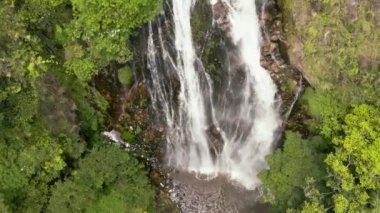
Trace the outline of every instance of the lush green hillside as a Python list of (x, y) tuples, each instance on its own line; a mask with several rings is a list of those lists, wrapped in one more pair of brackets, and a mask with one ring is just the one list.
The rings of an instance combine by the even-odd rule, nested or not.
[(98, 73), (104, 72), (114, 67), (123, 67), (131, 58), (129, 43), (130, 37), (139, 26), (154, 18), (161, 6), (161, 1), (136, 0), (128, 1), (119, 0), (111, 1), (27, 0), (23, 1), (5, 0), (0, 3), (0, 165), (0, 212), (76, 212), (80, 211), (95, 212), (136, 212), (152, 212), (154, 208), (154, 194), (143, 166), (133, 157), (108, 143), (100, 134), (109, 123), (109, 104), (94, 87), (91, 79)]
[[(162, 0), (2, 0), (0, 4), (0, 212), (156, 212), (156, 196), (143, 163), (116, 145), (111, 145), (101, 133), (113, 127), (119, 130), (123, 139), (131, 144), (142, 141), (148, 144), (148, 149), (155, 149), (156, 142), (162, 139), (160, 133), (153, 130), (144, 132), (149, 126), (146, 120), (147, 90), (133, 82), (133, 72), (139, 56), (133, 55), (139, 45), (131, 43), (131, 39), (139, 40), (138, 29), (158, 14), (162, 4)], [(263, 201), (271, 205), (271, 212), (380, 212), (380, 1), (373, 0), (278, 0), (290, 63), (303, 72), (310, 81), (310, 88), (306, 89), (290, 119), (283, 146), (267, 158), (270, 169), (259, 174), (263, 184)], [(224, 36), (203, 19), (211, 19), (211, 10), (205, 0), (196, 5), (192, 22), (196, 47), (217, 87), (222, 87), (220, 72), (225, 61), (220, 41)], [(119, 87), (137, 97), (121, 97), (113, 87)], [(137, 156), (147, 156), (146, 150), (134, 150)], [(151, 179), (160, 179), (159, 174), (151, 172)], [(171, 208), (157, 206), (165, 211), (176, 211)]]
[(271, 169), (262, 173), (261, 177), (266, 191), (265, 201), (272, 204), (273, 212), (342, 212), (380, 212), (380, 206), (380, 108), (379, 96), (380, 80), (380, 33), (379, 29), (380, 1), (330, 0), (284, 0), (279, 2), (281, 8), (284, 27), (289, 47), (288, 52), (291, 63), (303, 71), (316, 90), (307, 89), (297, 107), (297, 112), (293, 116), (298, 119), (296, 125), (292, 125), (291, 132), (287, 133), (284, 147), (267, 158)]

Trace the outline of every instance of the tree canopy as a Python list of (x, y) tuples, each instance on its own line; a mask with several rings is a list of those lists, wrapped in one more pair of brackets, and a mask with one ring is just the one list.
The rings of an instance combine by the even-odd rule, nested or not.
[(141, 212), (153, 212), (154, 193), (149, 185), (149, 181), (143, 170), (143, 166), (130, 156), (117, 147), (110, 145), (94, 148), (88, 155), (79, 162), (79, 168), (73, 172), (71, 177), (63, 182), (56, 183), (52, 190), (52, 195), (49, 202), (48, 211), (51, 212)]
[[(333, 138), (333, 143), (335, 148), (334, 152), (329, 154), (325, 161), (332, 176), (326, 184), (333, 189), (335, 193), (333, 197), (336, 212), (340, 212), (366, 210), (366, 205), (373, 201), (377, 202), (380, 189), (380, 109), (364, 104), (354, 108), (351, 113), (346, 116), (343, 128), (344, 130), (344, 136)], [(372, 203), (369, 205), (379, 210), (379, 203)], [(371, 198), (371, 194), (376, 197)]]
[(161, 0), (152, 1), (148, 0), (136, 0), (126, 1), (122, 0), (102, 1), (94, 0), (90, 1), (76, 0), (72, 0), (73, 14), (73, 18), (70, 23), (62, 26), (57, 24), (57, 35), (61, 40), (65, 48), (65, 66), (68, 72), (73, 72), (81, 81), (87, 81), (102, 68), (104, 68), (112, 62), (125, 63), (131, 58), (131, 53), (129, 49), (129, 38), (137, 27), (156, 16), (160, 8)]
[(267, 158), (270, 169), (261, 173), (260, 178), (264, 184), (269, 190), (264, 198), (266, 201), (275, 205), (274, 211), (279, 212), (283, 212), (288, 208), (295, 208), (301, 205), (307, 196), (305, 193), (308, 178), (312, 178), (320, 184), (326, 175), (324, 168), (323, 161), (326, 155), (322, 153), (326, 146), (324, 141), (320, 137), (316, 137), (309, 141), (302, 138), (300, 134), (295, 132), (287, 132), (285, 144), (283, 150), (278, 150), (272, 155)]
[[(283, 11), (282, 16), (287, 37), (287, 42), (292, 46), (288, 53), (292, 54), (293, 50), (303, 55), (298, 65), (313, 85), (315, 89), (307, 88), (296, 108), (295, 117), (299, 116), (303, 118), (296, 127), (292, 127), (292, 131), (301, 132), (303, 143), (294, 143), (294, 139), (287, 134), (281, 151), (276, 151), (273, 155), (268, 157), (270, 169), (261, 173), (264, 191), (268, 192), (265, 201), (269, 202), (274, 210), (293, 212), (379, 212), (379, 197), (380, 187), (379, 170), (380, 166), (379, 131), (380, 106), (379, 97), (379, 32), (377, 15), (380, 11), (374, 2), (368, 1), (357, 2), (353, 5), (344, 0), (315, 0), (311, 1), (293, 0), (285, 0), (277, 2)], [(297, 162), (291, 158), (299, 156), (298, 152), (305, 153), (311, 153), (304, 150), (305, 145), (312, 148), (316, 137), (323, 140), (323, 149), (314, 149), (310, 155), (299, 158)], [(288, 174), (283, 168), (303, 168), (305, 172)], [(294, 180), (302, 180), (302, 190), (294, 191), (299, 184), (294, 184)], [(317, 163), (320, 167), (314, 167), (313, 173), (308, 172), (307, 168)], [(311, 156), (324, 156), (319, 161)], [(295, 194), (299, 198), (297, 203), (293, 202)], [(275, 163), (273, 159), (284, 159)], [(301, 43), (300, 49), (294, 48)], [(284, 158), (287, 154), (292, 157)], [(323, 174), (318, 177), (314, 174)], [(290, 151), (289, 146), (294, 146)]]
[(91, 0), (87, 1), (67, 0), (5, 0), (0, 2), (0, 163), (0, 212), (72, 212), (81, 209), (91, 212), (102, 212), (106, 209), (111, 209), (115, 212), (125, 212), (129, 209), (134, 212), (151, 212), (154, 208), (154, 195), (146, 174), (141, 163), (117, 146), (103, 145), (109, 143), (100, 135), (105, 129), (107, 113), (109, 104), (94, 86), (88, 83), (100, 70), (106, 72), (112, 62), (124, 67), (133, 54), (129, 49), (129, 39), (140, 26), (155, 17), (161, 6), (161, 1), (136, 0), (132, 1), (113, 0), (105, 1)]

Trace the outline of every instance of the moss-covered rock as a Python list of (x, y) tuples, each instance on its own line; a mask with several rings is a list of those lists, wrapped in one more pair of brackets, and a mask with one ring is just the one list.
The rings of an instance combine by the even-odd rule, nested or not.
[(194, 41), (197, 52), (201, 59), (206, 72), (210, 75), (214, 82), (216, 87), (222, 84), (222, 78), (223, 72), (226, 68), (225, 64), (226, 64), (227, 59), (223, 36), (222, 36), (220, 31), (213, 24), (213, 12), (210, 4), (206, 1), (198, 1), (195, 6), (193, 11), (192, 20), (192, 25)]
[(282, 1), (278, 1), (282, 11), (282, 17), (289, 47), (288, 53), (291, 63), (304, 71), (314, 86), (318, 89), (328, 91), (335, 90), (341, 94), (341, 97), (350, 97), (354, 103), (365, 101), (360, 97), (364, 96), (371, 101), (375, 101), (377, 92), (375, 88), (380, 88), (374, 85), (379, 85), (380, 45), (380, 30), (379, 26), (380, 6), (378, 1), (334, 0), (327, 1), (317, 0), (303, 1), (305, 0), (286, 0)]
[(118, 79), (120, 82), (121, 83), (125, 86), (130, 86), (133, 80), (133, 71), (129, 68), (131, 67), (125, 66), (124, 67), (118, 70)]

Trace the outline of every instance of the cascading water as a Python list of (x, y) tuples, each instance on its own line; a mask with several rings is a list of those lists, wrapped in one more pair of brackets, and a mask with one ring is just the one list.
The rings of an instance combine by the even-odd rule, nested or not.
[[(170, 46), (163, 38), (163, 34), (170, 34), (170, 27), (165, 19), (165, 13), (156, 23), (156, 33), (151, 24), (149, 30), (148, 55), (148, 67), (150, 71), (150, 91), (153, 104), (156, 110), (163, 113), (166, 125), (167, 149), (167, 160), (169, 165), (178, 169), (190, 172), (194, 172), (200, 176), (211, 178), (219, 175), (223, 175), (249, 189), (254, 189), (259, 183), (256, 175), (266, 167), (265, 158), (271, 151), (273, 145), (275, 133), (280, 123), (275, 101), (276, 88), (268, 72), (260, 66), (260, 31), (254, 0), (211, 0), (211, 5), (223, 2), (228, 8), (232, 43), (235, 47), (239, 59), (238, 68), (231, 67), (224, 74), (224, 88), (216, 90), (210, 77), (204, 69), (201, 61), (197, 56), (193, 44), (191, 24), (191, 15), (195, 0), (172, 0), (172, 17), (174, 25), (174, 45)], [(221, 148), (215, 148), (215, 142), (211, 142), (210, 134), (214, 134), (214, 139), (218, 138), (218, 143)]]

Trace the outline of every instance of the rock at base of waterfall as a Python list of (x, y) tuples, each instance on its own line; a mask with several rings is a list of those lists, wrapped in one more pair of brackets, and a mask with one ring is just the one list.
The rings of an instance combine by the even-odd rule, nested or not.
[(213, 125), (209, 127), (207, 131), (208, 140), (210, 151), (213, 155), (214, 157), (218, 154), (220, 154), (223, 150), (224, 142), (221, 133), (220, 129), (214, 125)]

